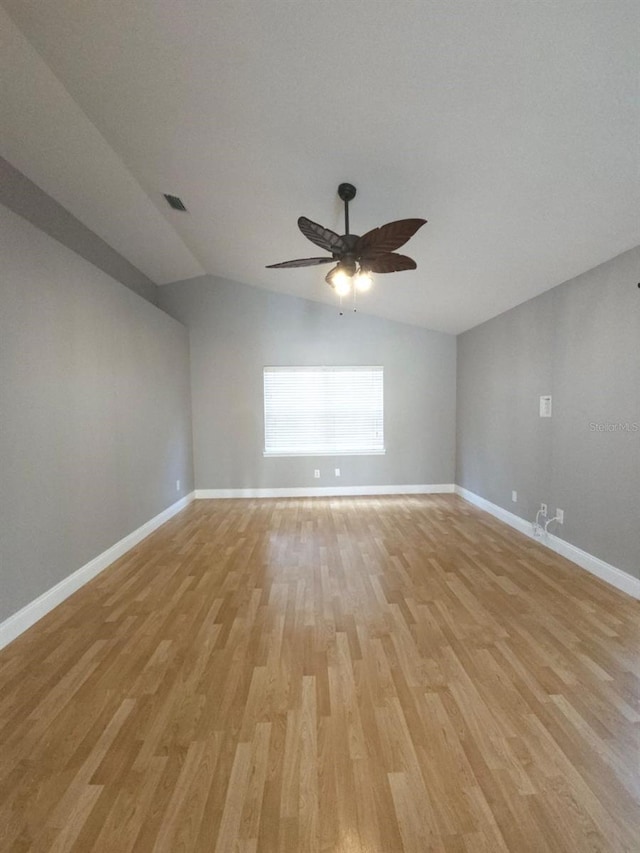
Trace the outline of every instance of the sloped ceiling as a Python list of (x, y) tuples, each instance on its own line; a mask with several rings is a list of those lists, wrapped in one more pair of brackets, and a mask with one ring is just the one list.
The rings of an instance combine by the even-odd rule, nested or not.
[[(417, 271), (377, 277), (374, 290), (361, 300), (360, 310), (454, 333), (470, 327), (640, 243), (639, 80), (640, 5), (635, 0), (552, 2), (380, 2), (376, 0), (229, 0), (177, 3), (173, 0), (4, 0), (0, 21), (0, 153), (159, 284), (207, 273), (321, 301), (336, 301), (323, 279), (326, 268), (293, 271), (265, 270), (265, 264), (317, 253), (295, 227), (300, 214), (341, 232), (342, 210), (335, 188), (346, 179), (359, 188), (351, 209), (351, 229), (359, 233), (396, 218), (421, 216), (430, 220), (406, 248), (418, 263)], [(186, 203), (189, 214), (174, 213), (164, 204), (163, 192), (178, 194)]]

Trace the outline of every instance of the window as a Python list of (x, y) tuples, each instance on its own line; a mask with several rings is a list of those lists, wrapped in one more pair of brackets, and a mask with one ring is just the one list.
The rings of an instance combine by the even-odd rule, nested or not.
[(383, 417), (383, 366), (353, 367), (264, 367), (265, 455), (303, 455), (384, 454)]

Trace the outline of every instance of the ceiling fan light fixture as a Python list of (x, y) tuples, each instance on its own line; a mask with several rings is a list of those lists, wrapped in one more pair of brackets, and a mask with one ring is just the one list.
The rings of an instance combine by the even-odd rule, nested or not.
[(331, 282), (336, 292), (340, 296), (347, 296), (351, 290), (352, 279), (344, 270), (338, 269), (331, 277)]
[(366, 270), (360, 269), (353, 278), (354, 284), (357, 291), (363, 293), (369, 291), (373, 282), (371, 274)]

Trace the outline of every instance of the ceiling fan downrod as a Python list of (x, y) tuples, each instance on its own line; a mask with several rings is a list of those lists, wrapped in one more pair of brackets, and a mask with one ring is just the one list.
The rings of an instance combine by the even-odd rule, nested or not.
[(349, 235), (349, 203), (356, 195), (356, 187), (349, 183), (341, 183), (338, 188), (338, 194), (345, 206), (345, 235)]

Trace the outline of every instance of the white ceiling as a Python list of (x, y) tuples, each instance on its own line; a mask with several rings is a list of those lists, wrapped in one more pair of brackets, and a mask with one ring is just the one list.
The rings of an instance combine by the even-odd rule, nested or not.
[[(640, 4), (635, 0), (484, 0), (322, 0), (194, 0), (188, 3), (163, 0), (1, 0), (11, 19), (0, 12), (0, 153), (159, 284), (208, 273), (316, 300), (336, 301), (323, 279), (326, 268), (266, 271), (265, 264), (319, 253), (298, 231), (295, 220), (301, 214), (341, 232), (342, 211), (335, 189), (341, 180), (355, 183), (359, 192), (351, 207), (351, 227), (357, 234), (396, 218), (425, 217), (430, 221), (403, 249), (419, 263), (417, 271), (378, 277), (373, 291), (361, 300), (360, 310), (456, 334), (640, 243), (640, 60)], [(181, 195), (190, 213), (177, 214), (165, 206), (163, 191)]]

